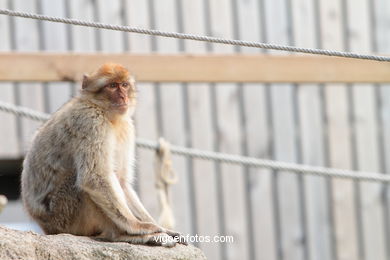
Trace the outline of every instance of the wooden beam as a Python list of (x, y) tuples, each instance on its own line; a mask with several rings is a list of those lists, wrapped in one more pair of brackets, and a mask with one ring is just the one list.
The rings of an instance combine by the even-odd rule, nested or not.
[(123, 64), (134, 73), (138, 81), (173, 82), (255, 82), (278, 83), (294, 82), (299, 83), (386, 83), (390, 82), (390, 63), (342, 58), (338, 58), (319, 56), (278, 56), (256, 55), (151, 55), (117, 54), (38, 53), (0, 53), (0, 81), (79, 81), (83, 73), (89, 73), (105, 62), (115, 62)]

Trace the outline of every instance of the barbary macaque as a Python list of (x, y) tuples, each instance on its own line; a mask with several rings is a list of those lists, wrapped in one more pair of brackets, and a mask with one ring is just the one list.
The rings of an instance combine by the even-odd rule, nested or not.
[(23, 163), (22, 182), (22, 197), (25, 207), (30, 215), (40, 226), (46, 234), (68, 233), (83, 236), (88, 236), (103, 240), (145, 244), (161, 245), (169, 247), (174, 246), (181, 234), (163, 228), (157, 224), (143, 206), (131, 185), (134, 177), (135, 130), (131, 117), (133, 115), (136, 103), (135, 81), (126, 68), (117, 64), (108, 63), (102, 66), (90, 76), (84, 75), (80, 94), (61, 107), (37, 132)]

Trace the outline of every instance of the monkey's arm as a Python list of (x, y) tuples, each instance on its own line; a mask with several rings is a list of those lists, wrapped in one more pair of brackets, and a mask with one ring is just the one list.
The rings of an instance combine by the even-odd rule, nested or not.
[(153, 223), (147, 223), (139, 221), (129, 209), (127, 205), (124, 193), (113, 171), (111, 155), (109, 148), (109, 144), (104, 142), (107, 138), (96, 136), (92, 133), (89, 137), (80, 143), (80, 148), (78, 153), (75, 157), (77, 172), (77, 184), (79, 188), (88, 194), (93, 202), (121, 229), (131, 234), (149, 234), (163, 231), (162, 229)]
[(127, 204), (129, 208), (135, 216), (136, 217), (142, 221), (156, 223), (156, 222), (147, 211), (143, 205), (142, 204), (138, 196), (135, 191), (131, 188), (129, 184), (122, 180), (121, 184), (126, 198)]
[(134, 171), (135, 137), (135, 132), (134, 127), (132, 121), (130, 121), (129, 126), (129, 149), (128, 147), (129, 154), (127, 154), (127, 163), (123, 165), (123, 169), (121, 169), (120, 174), (120, 183), (124, 193), (126, 199), (127, 205), (132, 212), (139, 220), (147, 222), (156, 223), (156, 222), (147, 211), (141, 202), (138, 196), (134, 190), (131, 184), (133, 180), (134, 176)]
[[(121, 181), (122, 187), (126, 196), (127, 204), (130, 209), (135, 216), (142, 221), (149, 222), (153, 223), (157, 225), (156, 221), (154, 220), (145, 208), (139, 199), (138, 195), (136, 193), (127, 182)], [(180, 239), (183, 236), (178, 232), (170, 230), (163, 228), (165, 233), (173, 237), (177, 237), (181, 243), (186, 245), (187, 244), (185, 240), (183, 239), (184, 238)]]

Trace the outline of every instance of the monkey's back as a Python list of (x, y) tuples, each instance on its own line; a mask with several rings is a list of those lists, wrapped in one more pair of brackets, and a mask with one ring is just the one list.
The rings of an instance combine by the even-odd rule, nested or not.
[[(76, 213), (77, 205), (81, 199), (81, 194), (76, 185), (77, 175), (75, 161), (75, 154), (79, 149), (83, 149), (83, 143), (88, 141), (88, 135), (90, 131), (99, 125), (99, 121), (103, 120), (96, 109), (90, 104), (83, 102), (78, 98), (74, 98), (58, 110), (37, 132), (33, 139), (31, 147), (26, 156), (23, 165), (22, 177), (21, 182), (23, 203), (31, 216), (40, 223), (44, 222), (52, 216), (65, 213), (71, 215)], [(67, 223), (58, 223), (58, 225), (63, 225)]]

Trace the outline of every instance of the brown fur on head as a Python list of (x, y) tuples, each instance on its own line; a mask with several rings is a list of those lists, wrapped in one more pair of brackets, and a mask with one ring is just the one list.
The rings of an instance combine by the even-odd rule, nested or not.
[(82, 96), (107, 111), (122, 114), (126, 113), (129, 108), (133, 108), (135, 104), (135, 83), (133, 78), (127, 69), (121, 65), (113, 63), (107, 63), (103, 65), (96, 71), (90, 75), (84, 75), (82, 85)]

